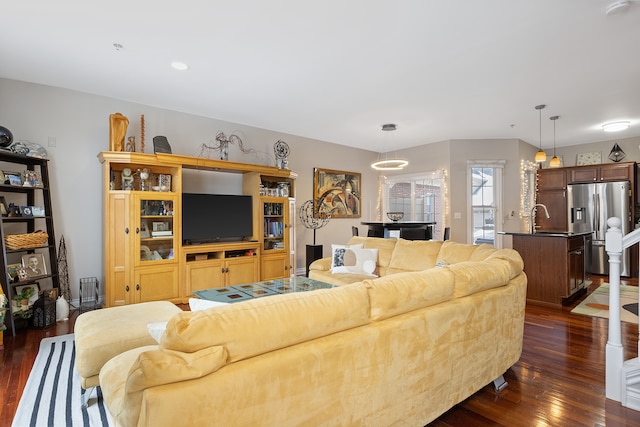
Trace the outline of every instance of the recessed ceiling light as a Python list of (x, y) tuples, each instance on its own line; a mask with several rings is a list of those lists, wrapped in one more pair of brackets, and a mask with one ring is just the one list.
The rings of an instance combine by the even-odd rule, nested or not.
[(180, 71), (184, 71), (189, 69), (189, 66), (186, 64), (182, 62), (178, 61), (174, 61), (171, 63), (171, 67), (175, 69)]
[(630, 122), (628, 121), (619, 121), (617, 122), (613, 122), (602, 125), (602, 127), (603, 131), (608, 132), (616, 132), (628, 129), (630, 126)]

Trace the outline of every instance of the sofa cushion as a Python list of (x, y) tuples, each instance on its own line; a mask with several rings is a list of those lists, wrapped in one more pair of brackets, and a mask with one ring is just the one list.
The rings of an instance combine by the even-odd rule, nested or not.
[[(227, 361), (227, 353), (224, 348), (215, 346), (192, 353), (183, 353), (160, 349), (158, 346), (146, 346), (133, 349), (116, 356), (106, 363), (100, 373), (100, 384), (103, 391), (109, 398), (107, 405), (110, 413), (114, 416), (117, 425), (135, 425), (142, 408), (142, 399), (144, 390), (151, 387), (199, 378), (216, 371), (225, 365)], [(123, 371), (123, 366), (131, 368)]]
[(408, 272), (395, 274), (375, 279), (364, 280), (369, 295), (372, 320), (380, 320), (392, 317), (407, 312), (433, 305), (452, 299), (454, 291), (454, 275), (449, 269), (433, 269), (417, 272)]
[(187, 352), (195, 352), (211, 346), (223, 346), (228, 350), (230, 362), (237, 361), (278, 349), (369, 323), (369, 299), (366, 288), (361, 282), (345, 286), (306, 292), (277, 295), (254, 299), (195, 312), (182, 312), (175, 316), (168, 322), (166, 330), (162, 337), (161, 346), (166, 349)]
[(487, 243), (482, 243), (484, 244), (477, 245), (475, 249), (470, 256), (469, 261), (482, 261), (486, 259), (497, 251), (496, 247), (492, 245)]
[(382, 276), (386, 275), (396, 243), (397, 239), (395, 238), (382, 238), (358, 236), (353, 236), (348, 243), (349, 245), (362, 244), (365, 249), (378, 249), (378, 275)]
[(437, 258), (442, 245), (442, 241), (406, 240), (401, 238), (397, 240), (387, 272), (389, 274), (412, 271), (420, 271), (435, 267)]
[(465, 261), (469, 261), (472, 255), (479, 245), (474, 245), (459, 243), (451, 241), (443, 241), (436, 260), (436, 264), (440, 263), (453, 264)]
[(364, 274), (347, 273), (337, 274), (333, 274), (330, 270), (312, 269), (310, 267), (309, 278), (323, 282), (332, 284), (338, 286), (342, 286), (347, 285), (373, 278), (372, 276)]
[(334, 251), (333, 262), (334, 265), (331, 272), (341, 274), (348, 273), (361, 274), (369, 276), (377, 277), (377, 267), (378, 249), (369, 249), (348, 247), (343, 249), (338, 249)]
[(498, 250), (484, 262), (465, 261), (450, 265), (442, 268), (453, 272), (455, 284), (454, 298), (459, 298), (489, 289), (506, 285), (510, 280), (518, 275), (522, 272), (522, 264), (520, 256), (516, 253), (517, 257), (512, 254), (510, 249)]

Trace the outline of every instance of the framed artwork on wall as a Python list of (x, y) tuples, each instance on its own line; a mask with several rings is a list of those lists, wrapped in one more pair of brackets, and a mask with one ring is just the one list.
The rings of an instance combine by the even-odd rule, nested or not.
[(334, 170), (318, 168), (314, 168), (314, 182), (313, 186), (314, 202), (314, 217), (321, 208), (325, 212), (330, 213), (331, 218), (361, 218), (361, 174), (359, 173)]
[(585, 153), (581, 153), (577, 155), (576, 165), (578, 166), (583, 165), (587, 165), (598, 164), (602, 163), (601, 152), (589, 152)]

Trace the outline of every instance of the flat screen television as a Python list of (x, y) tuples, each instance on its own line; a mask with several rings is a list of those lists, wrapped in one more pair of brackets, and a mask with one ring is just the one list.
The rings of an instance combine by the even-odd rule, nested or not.
[(253, 235), (253, 228), (252, 196), (247, 195), (233, 195), (182, 193), (182, 237), (184, 245), (230, 241), (242, 241)]

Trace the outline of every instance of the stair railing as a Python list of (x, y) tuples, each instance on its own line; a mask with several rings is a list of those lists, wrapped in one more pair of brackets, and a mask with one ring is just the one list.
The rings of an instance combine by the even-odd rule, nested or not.
[[(607, 220), (608, 227), (605, 237), (605, 249), (609, 258), (609, 312), (608, 335), (606, 347), (606, 398), (620, 402), (624, 406), (640, 411), (640, 396), (637, 389), (640, 377), (640, 362), (638, 358), (632, 359), (625, 362), (623, 358), (624, 351), (621, 338), (620, 276), (620, 266), (623, 250), (640, 243), (640, 229), (635, 230), (623, 236), (621, 228), (621, 220), (616, 217), (612, 217)], [(640, 336), (638, 343), (640, 351)]]

